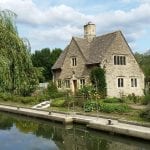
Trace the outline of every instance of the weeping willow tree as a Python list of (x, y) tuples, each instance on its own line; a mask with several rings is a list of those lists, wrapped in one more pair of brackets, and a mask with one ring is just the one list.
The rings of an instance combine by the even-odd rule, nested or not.
[(36, 87), (38, 83), (38, 81), (35, 68), (32, 65), (31, 57), (30, 52), (30, 47), (27, 41), (20, 38), (18, 34), (15, 22), (16, 14), (8, 10), (3, 10), (5, 11), (0, 11), (0, 92), (10, 92), (14, 94), (25, 95), (23, 96), (28, 95), (32, 93)]

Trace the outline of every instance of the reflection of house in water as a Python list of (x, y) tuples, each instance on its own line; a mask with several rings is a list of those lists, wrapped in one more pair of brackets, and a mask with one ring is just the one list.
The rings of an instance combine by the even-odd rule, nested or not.
[(138, 150), (142, 149), (147, 150), (150, 148), (150, 146), (148, 146), (146, 147), (143, 143), (143, 145), (139, 142), (133, 139), (129, 138), (114, 136), (109, 134), (91, 131), (89, 131), (85, 129), (80, 126), (80, 127), (75, 126), (75, 127), (71, 129), (57, 128), (54, 129), (54, 137), (53, 139), (55, 143), (59, 148), (61, 150)]
[[(16, 115), (12, 115), (15, 117), (11, 117), (1, 114), (0, 115), (0, 130), (10, 130), (16, 126), (17, 130), (21, 131), (21, 133), (30, 134), (34, 134), (37, 138), (40, 137), (44, 138), (44, 141), (47, 141), (48, 145), (49, 145), (53, 144), (54, 148), (52, 149), (67, 150), (150, 150), (150, 145), (148, 142), (140, 140), (139, 142), (137, 139), (132, 138), (128, 138), (116, 136), (100, 132), (88, 130), (83, 126), (75, 125), (63, 126), (62, 124), (58, 124), (41, 120), (41, 121), (21, 116)], [(1, 135), (0, 138), (1, 140)]]

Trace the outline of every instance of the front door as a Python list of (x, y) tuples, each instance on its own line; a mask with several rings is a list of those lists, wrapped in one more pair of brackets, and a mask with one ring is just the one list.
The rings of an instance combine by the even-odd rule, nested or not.
[(73, 80), (73, 83), (74, 91), (72, 92), (76, 93), (77, 89), (77, 80)]

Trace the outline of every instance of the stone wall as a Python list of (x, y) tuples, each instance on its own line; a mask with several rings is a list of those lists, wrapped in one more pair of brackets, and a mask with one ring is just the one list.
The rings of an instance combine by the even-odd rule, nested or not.
[[(136, 95), (142, 96), (143, 95), (144, 83), (144, 75), (137, 62), (136, 61), (125, 40), (121, 33), (117, 33), (116, 37), (113, 42), (113, 43), (109, 49), (107, 50), (107, 54), (103, 61), (103, 65), (105, 65), (106, 73), (107, 92), (107, 95), (111, 97), (116, 96), (114, 97), (119, 97), (122, 95), (128, 95), (133, 93)], [(114, 65), (114, 55), (124, 55), (126, 58), (126, 65)], [(118, 87), (118, 77), (122, 77), (124, 80), (124, 87)], [(137, 78), (137, 87), (131, 87), (131, 78), (133, 77)]]
[[(63, 81), (67, 79), (71, 80), (70, 81), (70, 88), (68, 90), (74, 91), (73, 80), (77, 80), (77, 86), (79, 89), (80, 85), (80, 79), (85, 79), (86, 84), (88, 81), (89, 75), (88, 70), (85, 64), (85, 60), (78, 46), (74, 40), (75, 39), (72, 39), (70, 44), (69, 46), (69, 50), (65, 58), (63, 65), (61, 69), (61, 72), (58, 71), (55, 73), (54, 74), (55, 77), (54, 78), (56, 82), (59, 78), (60, 79)], [(77, 61), (77, 65), (76, 66), (72, 66), (72, 62), (71, 62), (73, 57), (76, 57)], [(59, 90), (66, 90), (64, 86)]]

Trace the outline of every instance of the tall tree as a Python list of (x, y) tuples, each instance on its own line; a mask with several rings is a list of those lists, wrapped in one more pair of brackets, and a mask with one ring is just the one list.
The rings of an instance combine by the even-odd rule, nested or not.
[(42, 67), (43, 69), (43, 75), (45, 79), (46, 80), (42, 79), (40, 81), (40, 82), (49, 81), (47, 80), (52, 80), (52, 73), (51, 68), (59, 56), (61, 54), (62, 50), (58, 48), (53, 49), (52, 52), (49, 48), (45, 48), (39, 51), (35, 51), (34, 55), (33, 53), (32, 56), (32, 61), (34, 66), (37, 67)]
[(34, 67), (33, 68), (29, 49), (28, 45), (24, 42), (24, 40), (20, 38), (17, 32), (17, 30), (15, 22), (16, 15), (12, 12), (8, 10), (4, 10), (6, 11), (0, 11), (0, 61), (0, 92), (11, 92), (17, 94), (27, 95), (33, 92), (33, 91), (36, 87), (38, 83), (38, 82)]
[(135, 57), (137, 61), (142, 69), (145, 75), (146, 88), (147, 92), (149, 92), (150, 94), (150, 55), (148, 53), (144, 54), (135, 53)]

